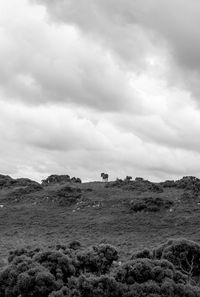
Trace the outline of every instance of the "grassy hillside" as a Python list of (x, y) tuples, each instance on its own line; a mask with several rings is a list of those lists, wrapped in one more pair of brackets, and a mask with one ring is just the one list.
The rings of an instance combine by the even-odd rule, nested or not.
[[(109, 183), (95, 182), (89, 183), (55, 182), (45, 185), (27, 184), (20, 181), (12, 184), (2, 185), (0, 191), (0, 249), (1, 265), (5, 264), (4, 259), (8, 251), (25, 245), (46, 247), (58, 243), (66, 243), (74, 239), (78, 240), (85, 246), (101, 243), (109, 243), (119, 248), (121, 259), (131, 255), (133, 251), (147, 247), (152, 248), (170, 238), (184, 237), (200, 243), (199, 227), (200, 223), (200, 198), (198, 194), (198, 180), (194, 181), (187, 181), (183, 186), (179, 184), (173, 185), (162, 184), (151, 185), (144, 181)], [(133, 210), (136, 203), (146, 203), (145, 197), (153, 199), (159, 198), (163, 201), (172, 202), (166, 207), (159, 206), (156, 210), (151, 208), (138, 211)]]

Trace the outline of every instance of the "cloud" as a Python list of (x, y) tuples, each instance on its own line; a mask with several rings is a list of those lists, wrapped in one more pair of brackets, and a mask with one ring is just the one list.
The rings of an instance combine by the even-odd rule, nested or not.
[[(101, 118), (94, 124), (92, 120), (94, 114), (87, 111), (87, 121), (86, 118), (86, 110), (82, 113), (81, 109), (76, 113), (71, 109), (52, 106), (34, 107), (25, 105), (21, 103), (14, 104), (2, 102), (0, 106), (1, 159), (4, 160), (1, 164), (4, 173), (9, 173), (15, 176), (25, 175), (33, 178), (40, 179), (51, 173), (67, 173), (71, 175), (80, 175), (84, 180), (93, 179), (99, 179), (99, 175), (101, 171), (108, 171), (111, 178), (122, 177), (128, 174), (135, 176), (141, 175), (147, 178), (158, 180), (169, 177), (176, 177), (184, 173), (199, 173), (198, 159), (200, 162), (200, 155), (196, 152), (179, 145), (175, 148), (169, 144), (165, 137), (164, 141), (151, 135), (146, 139), (149, 133), (148, 129), (142, 133), (140, 129), (149, 125), (149, 117), (140, 125), (141, 119), (136, 118), (134, 119), (138, 126), (131, 130), (130, 122), (125, 130), (121, 123), (121, 130), (117, 125), (116, 120), (110, 118), (108, 114), (106, 118)], [(118, 117), (114, 113), (111, 117)], [(163, 132), (162, 126), (160, 136)], [(192, 149), (195, 149), (194, 142)]]
[[(3, 0), (0, 4), (0, 125), (1, 140), (0, 147), (2, 173), (18, 176), (22, 175), (40, 179), (51, 173), (65, 173), (86, 179), (99, 179), (100, 171), (108, 172), (111, 178), (140, 175), (144, 177), (157, 180), (190, 174), (199, 176), (200, 144), (198, 137), (200, 124), (200, 113), (197, 107), (198, 100), (199, 54), (199, 38), (197, 30), (199, 2), (178, 1), (138, 0), (82, 1), (36, 0)], [(187, 14), (188, 18), (185, 22), (183, 17)], [(177, 17), (177, 10), (182, 12)]]
[(110, 142), (97, 128), (91, 121), (74, 114), (73, 110), (64, 107), (60, 108), (56, 106), (42, 107), (28, 107), (22, 104), (14, 104), (0, 103), (1, 115), (1, 120), (0, 124), (1, 134), (4, 139), (12, 139), (13, 142), (34, 146), (42, 149), (43, 148), (47, 150), (58, 151), (84, 150), (91, 151), (103, 150), (110, 146)]
[[(1, 27), (2, 35), (0, 41), (1, 51), (0, 60), (1, 64), (0, 77), (0, 83), (2, 91), (11, 98), (25, 101), (26, 104), (40, 104), (52, 102), (61, 103), (81, 104), (94, 109), (98, 109), (106, 111), (111, 110), (127, 109), (138, 110), (139, 103), (133, 87), (129, 83), (127, 77), (127, 73), (123, 71), (108, 50), (103, 48), (100, 44), (93, 43), (88, 37), (80, 33), (78, 29), (71, 25), (63, 25), (55, 26), (46, 21), (47, 16), (44, 8), (36, 5), (29, 6), (28, 1), (22, 1), (20, 5), (17, 1), (14, 1), (12, 7), (8, 1), (3, 1), (0, 8), (6, 8), (13, 13), (3, 16)], [(2, 9), (2, 16), (5, 11)]]
[(121, 57), (128, 67), (134, 68), (144, 69), (146, 55), (154, 56), (165, 55), (171, 65), (171, 70), (166, 78), (170, 84), (177, 84), (182, 88), (189, 89), (194, 95), (193, 99), (197, 101), (200, 93), (199, 85), (200, 71), (200, 39), (198, 31), (200, 24), (199, 11), (200, 13), (200, 4), (198, 1), (182, 0), (171, 0), (167, 1), (151, 0), (147, 1), (141, 0), (113, 0), (109, 1), (104, 0), (100, 1), (94, 0), (81, 1), (81, 2), (69, 0), (65, 1), (56, 0), (52, 1), (40, 0), (36, 0), (40, 3), (43, 3), (48, 9), (54, 21), (74, 24), (84, 31), (94, 36)]

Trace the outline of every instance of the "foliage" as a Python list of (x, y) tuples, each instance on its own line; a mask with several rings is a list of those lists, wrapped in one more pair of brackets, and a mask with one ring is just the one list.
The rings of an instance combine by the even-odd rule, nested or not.
[(159, 211), (163, 209), (170, 208), (173, 204), (173, 202), (169, 200), (165, 199), (165, 200), (158, 197), (154, 198), (155, 197), (147, 197), (145, 198), (144, 198), (139, 201), (135, 202), (136, 201), (132, 202), (131, 201), (130, 210), (136, 212), (142, 211), (149, 212), (154, 212)]
[(82, 195), (81, 191), (82, 190), (78, 188), (74, 188), (69, 186), (65, 186), (57, 191), (56, 194), (59, 205), (63, 206), (66, 205), (70, 205), (76, 203), (78, 199), (80, 199)]
[(130, 176), (125, 176), (127, 177), (123, 180), (126, 182), (130, 182), (128, 181), (132, 180), (132, 177)]
[(164, 188), (168, 187), (169, 188), (175, 188), (187, 190), (187, 191), (190, 190), (195, 193), (199, 193), (200, 191), (200, 179), (197, 178), (193, 176), (185, 176), (181, 179), (176, 181), (172, 180), (168, 180), (160, 183)]
[(80, 241), (74, 240), (72, 241), (68, 244), (68, 247), (73, 250), (79, 250), (81, 248), (81, 244)]
[(194, 192), (199, 192), (200, 190), (200, 179), (197, 178), (192, 176), (186, 176), (181, 179), (177, 181), (176, 180), (176, 184), (177, 188), (188, 190), (192, 190)]
[(7, 175), (4, 175), (0, 174), (0, 189), (5, 188), (3, 187), (8, 187), (8, 188), (13, 186), (22, 187), (26, 187), (30, 186), (34, 187), (38, 187), (41, 185), (35, 181), (32, 180), (27, 178), (20, 178), (14, 179)]
[(91, 276), (87, 277), (83, 275), (76, 280), (75, 286), (81, 297), (120, 297), (122, 292), (122, 286), (118, 283), (116, 281), (113, 277), (107, 276), (102, 275), (104, 276), (97, 277)]
[(40, 248), (38, 248), (32, 249), (28, 247), (24, 248), (20, 248), (9, 252), (8, 261), (10, 263), (16, 258), (23, 255), (28, 257), (31, 258), (35, 255), (40, 252)]
[(166, 187), (171, 188), (176, 187), (176, 184), (174, 180), (167, 180), (161, 183), (160, 183), (164, 188), (168, 188)]
[(200, 288), (190, 286), (186, 284), (186, 279), (184, 275), (180, 272), (176, 270), (172, 263), (165, 260), (136, 259), (123, 265), (116, 273), (115, 278), (117, 281), (127, 285), (128, 287), (128, 292), (124, 294), (124, 297), (145, 297), (149, 296), (154, 297), (165, 297), (165, 296), (169, 297), (196, 296), (200, 296)]
[(136, 282), (139, 283), (143, 283), (149, 281), (154, 281), (158, 283), (162, 283), (166, 280), (170, 279), (176, 282), (184, 283), (185, 281), (185, 277), (180, 272), (176, 271), (173, 265), (173, 264), (166, 260), (161, 260), (141, 259), (135, 259), (131, 261), (127, 263), (126, 263), (119, 268), (116, 274), (116, 280), (119, 282), (125, 283), (129, 285), (131, 285)]
[(26, 297), (28, 296), (33, 297), (41, 296), (39, 297), (47, 297), (50, 292), (57, 289), (57, 284), (55, 279), (53, 275), (46, 269), (31, 259), (25, 256), (20, 256), (15, 258), (11, 264), (1, 272), (0, 277), (0, 297), (15, 297), (17, 296)]
[(108, 183), (106, 186), (108, 188), (113, 187), (117, 187), (123, 189), (123, 190), (132, 191), (136, 190), (140, 192), (144, 192), (148, 191), (156, 193), (161, 193), (163, 192), (163, 188), (161, 184), (151, 182), (138, 177), (134, 180), (131, 180), (131, 176), (127, 176), (124, 180), (118, 179), (116, 179), (116, 181)]
[(77, 258), (79, 263), (80, 270), (86, 272), (90, 272), (99, 274), (103, 274), (108, 272), (113, 262), (117, 260), (118, 258), (118, 253), (116, 249), (112, 246), (108, 244), (100, 244), (100, 245), (89, 248), (84, 251), (80, 252), (77, 254)]
[(33, 259), (41, 265), (43, 266), (50, 271), (50, 272), (55, 278), (59, 283), (64, 284), (62, 283), (67, 283), (68, 279), (73, 275), (75, 275), (76, 270), (72, 259), (71, 259), (66, 255), (61, 252), (57, 251), (46, 251), (44, 252), (38, 253)]
[(132, 255), (131, 259), (134, 260), (132, 259), (143, 258), (151, 259), (153, 258), (153, 254), (151, 250), (145, 248), (144, 250), (140, 251), (137, 252)]
[(46, 186), (51, 184), (62, 183), (70, 183), (68, 182), (77, 183), (81, 183), (81, 179), (80, 178), (72, 177), (71, 179), (69, 175), (58, 175), (54, 174), (49, 176), (46, 179), (42, 180), (42, 185)]
[(71, 182), (77, 183), (81, 183), (82, 182), (80, 178), (72, 177), (71, 180)]
[(153, 251), (154, 255), (155, 258), (162, 259), (166, 259), (172, 263), (173, 263), (175, 267), (181, 271), (183, 273), (187, 275), (188, 281), (188, 282), (192, 283), (197, 277), (199, 280), (200, 272), (200, 245), (192, 241), (184, 239), (174, 239), (170, 240)]
[[(190, 254), (194, 255), (194, 262), (195, 264), (193, 272), (196, 276), (200, 275), (199, 266), (199, 244), (185, 240), (173, 241), (173, 240), (152, 251), (147, 249), (135, 253), (130, 261), (121, 265), (112, 265), (113, 261), (118, 261), (118, 254), (116, 250), (113, 246), (106, 244), (96, 246), (82, 250), (79, 242), (71, 242), (68, 246), (60, 244), (55, 246), (57, 250), (42, 251), (39, 249), (19, 249), (10, 253), (8, 266), (0, 273), (0, 296), (5, 297), (110, 297), (200, 297), (200, 288), (196, 287), (192, 283), (188, 284), (188, 277), (186, 273), (182, 273), (182, 266), (179, 265), (179, 259), (183, 260), (181, 255), (188, 258)], [(71, 253), (69, 257), (67, 253)]]

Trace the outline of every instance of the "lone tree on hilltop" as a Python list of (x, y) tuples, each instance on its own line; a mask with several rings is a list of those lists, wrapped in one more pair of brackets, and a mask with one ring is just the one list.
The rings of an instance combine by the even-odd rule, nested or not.
[(123, 181), (128, 181), (128, 182), (133, 178), (130, 176), (126, 176), (125, 180)]
[(106, 173), (101, 173), (102, 181), (104, 182), (108, 182), (108, 177), (110, 176)]

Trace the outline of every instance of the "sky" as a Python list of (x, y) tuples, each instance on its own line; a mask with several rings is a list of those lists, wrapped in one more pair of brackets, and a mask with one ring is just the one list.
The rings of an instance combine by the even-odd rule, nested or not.
[(200, 0), (194, 0), (22, 0), (0, 0), (0, 173), (18, 177), (28, 177), (39, 181), (51, 174), (67, 174), (78, 177), (85, 181), (100, 179), (100, 173), (105, 172), (109, 174), (110, 179), (123, 178), (127, 175), (134, 177), (140, 176), (155, 181), (179, 178), (186, 175), (200, 176), (200, 36), (199, 32), (200, 22)]

